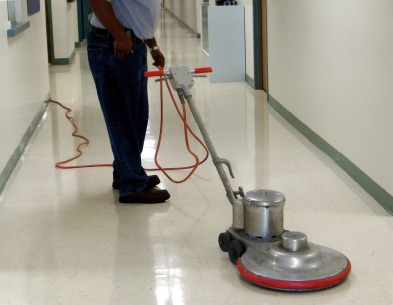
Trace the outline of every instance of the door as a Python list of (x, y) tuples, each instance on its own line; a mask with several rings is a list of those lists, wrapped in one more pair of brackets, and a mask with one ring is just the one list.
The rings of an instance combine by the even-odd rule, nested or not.
[(90, 20), (92, 12), (92, 10), (88, 2), (88, 0), (80, 0), (82, 1), (78, 1), (78, 28), (79, 42), (81, 42), (87, 38), (87, 34), (91, 26), (90, 24)]
[(266, 25), (266, 0), (254, 0), (253, 2), (254, 34), (254, 67), (255, 89), (262, 90), (267, 90), (267, 62)]

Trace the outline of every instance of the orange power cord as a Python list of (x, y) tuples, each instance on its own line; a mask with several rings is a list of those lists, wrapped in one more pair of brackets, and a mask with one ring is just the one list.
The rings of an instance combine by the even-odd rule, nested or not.
[[(207, 147), (202, 141), (191, 129), (187, 123), (187, 119), (185, 103), (182, 103), (183, 115), (180, 111), (174, 96), (167, 80), (165, 80), (167, 88), (177, 112), (183, 123), (184, 127), (184, 133), (186, 146), (188, 151), (195, 159), (195, 163), (194, 165), (179, 167), (173, 167), (165, 168), (160, 165), (158, 161), (158, 155), (163, 135), (164, 117), (163, 113), (164, 109), (163, 85), (161, 81), (160, 86), (160, 108), (161, 112), (160, 121), (160, 128), (158, 141), (154, 161), (158, 168), (144, 169), (147, 171), (152, 171), (161, 170), (169, 180), (175, 183), (182, 183), (189, 179), (196, 170), (200, 164), (204, 163), (208, 159), (209, 153)], [(58, 162), (55, 164), (56, 168), (63, 169), (71, 169), (97, 167), (112, 167), (112, 164), (91, 164), (74, 166), (64, 165), (70, 162), (81, 157), (83, 154), (82, 148), (90, 144), (90, 142), (88, 138), (78, 133), (79, 131), (74, 118), (69, 114), (73, 111), (59, 102), (54, 100), (50, 100), (51, 102), (56, 104), (66, 110), (65, 116), (70, 122), (73, 127), (72, 136), (83, 140), (84, 141), (76, 146), (77, 154), (73, 157), (63, 161)], [(201, 144), (204, 149), (206, 154), (203, 160), (199, 162), (199, 157), (190, 149), (188, 133), (189, 131), (195, 139)], [(184, 170), (187, 169), (192, 169), (190, 173), (182, 180), (175, 180), (166, 172), (173, 170)]]

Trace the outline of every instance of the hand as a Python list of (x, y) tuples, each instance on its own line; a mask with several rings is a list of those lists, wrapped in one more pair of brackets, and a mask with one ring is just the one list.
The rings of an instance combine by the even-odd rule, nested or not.
[(153, 65), (157, 67), (159, 67), (164, 68), (165, 64), (165, 58), (163, 54), (162, 54), (160, 50), (155, 50), (151, 52), (151, 55), (154, 61)]
[(121, 38), (115, 39), (114, 44), (114, 56), (123, 57), (127, 56), (131, 53), (133, 53), (133, 43), (129, 37), (124, 32), (124, 37), (122, 34)]

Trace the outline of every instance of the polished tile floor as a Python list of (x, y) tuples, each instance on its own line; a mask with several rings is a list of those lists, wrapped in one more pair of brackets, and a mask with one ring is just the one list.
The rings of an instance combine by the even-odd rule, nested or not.
[[(193, 95), (219, 156), (231, 161), (236, 178), (230, 180), (234, 189), (241, 185), (246, 191), (261, 188), (273, 189), (284, 193), (287, 199), (285, 209), (285, 229), (305, 231), (310, 241), (336, 249), (348, 256), (353, 266), (351, 274), (343, 284), (331, 289), (310, 293), (285, 293), (262, 289), (245, 281), (218, 246), (216, 237), (231, 225), (231, 208), (218, 175), (210, 159), (199, 167), (194, 176), (184, 184), (173, 184), (161, 172), (162, 186), (170, 191), (171, 197), (167, 203), (152, 205), (125, 205), (118, 203), (118, 192), (111, 189), (111, 169), (107, 167), (64, 170), (56, 169), (54, 163), (72, 157), (79, 141), (71, 137), (72, 129), (61, 108), (52, 104), (25, 156), (16, 169), (0, 199), (0, 304), (15, 305), (102, 305), (165, 305), (240, 304), (303, 305), (320, 304), (393, 305), (393, 218), (326, 156), (313, 146), (267, 105), (265, 92), (254, 90), (244, 83), (210, 83), (208, 79), (196, 79)], [(70, 107), (82, 134), (90, 139), (90, 145), (84, 148), (84, 156), (72, 164), (110, 163), (112, 159), (107, 136), (87, 63), (85, 47), (80, 47), (72, 65), (51, 67), (51, 97)], [(198, 39), (168, 14), (164, 14), (158, 37), (167, 59), (167, 66), (186, 65), (191, 67), (203, 65), (204, 60)], [(183, 127), (168, 99), (165, 103), (165, 126), (159, 161), (164, 166), (180, 166), (194, 163), (184, 147)], [(143, 158), (145, 168), (155, 168), (154, 155), (159, 129), (159, 85), (151, 80), (149, 86), (151, 101), (151, 116)], [(185, 171), (170, 172), (179, 180), (186, 175)], [(192, 147), (202, 157), (203, 150), (193, 140)], [(196, 130), (190, 114), (190, 125)]]

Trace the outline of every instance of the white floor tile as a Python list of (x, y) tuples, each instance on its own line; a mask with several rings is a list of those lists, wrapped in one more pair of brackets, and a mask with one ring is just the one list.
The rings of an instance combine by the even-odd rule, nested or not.
[[(17, 168), (0, 198), (0, 304), (78, 305), (89, 304), (166, 305), (235, 304), (310, 305), (315, 304), (346, 305), (393, 304), (393, 270), (391, 256), (393, 249), (393, 223), (390, 215), (327, 157), (305, 139), (267, 105), (265, 92), (252, 90), (246, 83), (210, 83), (208, 79), (197, 79), (192, 91), (198, 108), (220, 157), (230, 159), (235, 175), (230, 181), (234, 189), (243, 186), (245, 190), (268, 188), (282, 192), (286, 197), (284, 224), (285, 229), (304, 231), (311, 242), (337, 249), (351, 260), (353, 268), (347, 280), (335, 288), (317, 292), (295, 294), (264, 289), (246, 282), (218, 246), (217, 237), (231, 225), (232, 213), (224, 188), (210, 158), (202, 164), (191, 179), (182, 184), (174, 184), (160, 172), (161, 187), (169, 190), (171, 197), (166, 203), (155, 205), (126, 205), (118, 203), (118, 191), (111, 189), (111, 167), (65, 170), (55, 169), (55, 163), (73, 156), (79, 141), (71, 137), (72, 129), (61, 108), (52, 104), (43, 125), (35, 136), (27, 155)], [(50, 67), (52, 97), (70, 107), (82, 134), (90, 138), (91, 144), (84, 148), (85, 155), (71, 164), (76, 165), (101, 163), (110, 164), (112, 160), (108, 139), (87, 62), (85, 46), (77, 49), (74, 64)], [(166, 56), (168, 66), (181, 65), (198, 66), (203, 63), (199, 40), (171, 16), (164, 14), (164, 27), (159, 29), (158, 39)], [(170, 101), (166, 99), (164, 137), (159, 157), (160, 163), (167, 167), (194, 164), (184, 148), (183, 127)], [(149, 87), (151, 108), (150, 121), (143, 158), (145, 168), (155, 168), (154, 160), (159, 128), (159, 102), (158, 85), (150, 80)], [(202, 158), (205, 152), (192, 140), (192, 147)], [(186, 171), (169, 172), (177, 179), (185, 178)], [(189, 125), (200, 135), (189, 112)]]

